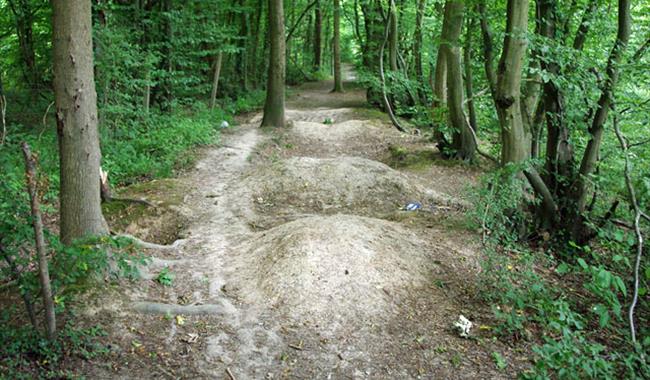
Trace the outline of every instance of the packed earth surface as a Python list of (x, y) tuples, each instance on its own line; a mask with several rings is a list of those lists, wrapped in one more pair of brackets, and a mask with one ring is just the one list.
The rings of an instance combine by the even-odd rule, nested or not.
[[(135, 379), (161, 378), (206, 379), (485, 379), (513, 378), (530, 364), (530, 354), (522, 344), (509, 345), (494, 339), (492, 312), (480, 298), (479, 271), (480, 235), (466, 227), (464, 214), (472, 206), (464, 195), (480, 174), (477, 168), (442, 161), (433, 143), (420, 135), (398, 133), (383, 114), (365, 107), (365, 92), (354, 85), (349, 68), (345, 94), (330, 93), (332, 82), (309, 83), (294, 89), (287, 105), (288, 128), (259, 129), (260, 115), (247, 115), (237, 126), (223, 131), (220, 146), (205, 148), (195, 168), (175, 178), (125, 190), (125, 194), (141, 196), (158, 205), (153, 212), (142, 211), (144, 206), (131, 206), (114, 219), (113, 228), (162, 245), (145, 251), (152, 260), (140, 269), (142, 279), (111, 284), (79, 300), (82, 319), (90, 325), (100, 325), (107, 333), (108, 357), (78, 363), (88, 378)], [(469, 338), (462, 338), (453, 326), (461, 314), (474, 323)], [(405, 211), (406, 204), (418, 202), (419, 210)], [(506, 359), (507, 368), (497, 365), (495, 357)], [(169, 281), (159, 281), (163, 273)]]

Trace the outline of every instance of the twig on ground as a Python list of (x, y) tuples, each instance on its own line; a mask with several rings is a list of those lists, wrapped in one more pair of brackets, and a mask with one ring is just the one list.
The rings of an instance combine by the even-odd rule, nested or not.
[(235, 376), (233, 374), (229, 368), (226, 368), (226, 372), (228, 375), (230, 379), (231, 380), (236, 380)]

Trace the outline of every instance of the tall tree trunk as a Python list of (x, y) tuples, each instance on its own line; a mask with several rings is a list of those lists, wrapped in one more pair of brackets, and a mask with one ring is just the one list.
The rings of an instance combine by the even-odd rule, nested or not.
[(249, 43), (248, 19), (247, 14), (248, 10), (245, 7), (245, 0), (239, 0), (240, 13), (239, 16), (239, 37), (238, 44), (239, 50), (236, 56), (236, 65), (237, 77), (239, 80), (239, 85), (243, 92), (247, 92), (249, 87), (248, 80), (248, 57), (247, 50)]
[(490, 91), (493, 100), (496, 100), (496, 90), (497, 76), (494, 67), (494, 58), (493, 35), (488, 22), (489, 19), (487, 13), (485, 5), (485, 0), (481, 0), (477, 6), (480, 19), (481, 32), (483, 44), (483, 58), (486, 77)]
[(423, 89), (424, 83), (424, 74), (422, 58), (423, 30), (423, 25), (424, 13), (426, 5), (426, 0), (418, 0), (416, 15), (416, 22), (414, 34), (414, 41), (413, 52), (415, 59), (415, 72), (418, 85), (418, 95), (420, 102), (424, 104), (426, 101), (426, 95)]
[(503, 164), (510, 163), (518, 163), (524, 161), (530, 157), (531, 144), (530, 142), (531, 136), (524, 123), (521, 107), (521, 88), (522, 68), (527, 46), (527, 35), (529, 0), (507, 0), (507, 13), (506, 34), (504, 40), (504, 46), (497, 70), (496, 97), (495, 99), (501, 127), (502, 145), (501, 160)]
[(389, 42), (388, 46), (389, 54), (389, 62), (390, 70), (394, 72), (398, 72), (398, 19), (395, 2), (392, 0), (389, 3), (390, 20), (389, 29)]
[[(541, 68), (550, 74), (551, 80), (545, 81), (543, 88), (543, 99), (546, 115), (547, 137), (545, 170), (546, 174), (545, 182), (552, 192), (561, 199), (566, 194), (567, 186), (562, 184), (570, 181), (561, 181), (562, 176), (569, 179), (571, 176), (573, 154), (569, 139), (569, 130), (565, 122), (562, 92), (556, 83), (559, 72), (559, 65), (547, 57), (541, 61)], [(558, 23), (558, 15), (557, 2), (553, 0), (539, 0), (541, 26), (540, 35), (552, 41), (557, 38), (556, 32)]]
[(251, 24), (251, 30), (250, 49), (248, 49), (249, 54), (248, 63), (249, 61), (248, 70), (249, 81), (252, 81), (253, 87), (256, 88), (258, 84), (257, 77), (258, 77), (257, 64), (257, 52), (260, 38), (259, 38), (262, 27), (260, 26), (263, 4), (263, 0), (257, 0), (253, 16), (253, 20)]
[(333, 92), (343, 92), (341, 65), (340, 37), (340, 0), (333, 0), (333, 6), (334, 4), (333, 13), (333, 50), (334, 72), (334, 87)]
[[(593, 120), (589, 130), (591, 136), (582, 159), (577, 180), (572, 191), (577, 213), (575, 217), (577, 221), (571, 224), (576, 228), (580, 226), (583, 230), (582, 216), (586, 208), (588, 187), (588, 177), (592, 174), (597, 163), (605, 124), (613, 97), (613, 92), (616, 86), (619, 75), (618, 65), (623, 56), (629, 40), (631, 27), (630, 0), (618, 0), (618, 28), (616, 42), (609, 56), (606, 69), (606, 76)], [(575, 238), (579, 237), (583, 231), (575, 230), (573, 234)]]
[(162, 84), (162, 90), (163, 100), (161, 104), (161, 110), (164, 112), (172, 112), (173, 90), (172, 79), (173, 75), (172, 71), (172, 47), (173, 39), (172, 18), (173, 0), (162, 0), (161, 4), (163, 15), (163, 38), (164, 40), (162, 52), (162, 58), (161, 62), (164, 73)]
[(38, 85), (42, 82), (37, 68), (33, 37), (33, 12), (27, 0), (7, 0), (16, 21), (16, 31), (18, 39), (21, 58), (23, 65), (23, 75), (26, 82), (32, 91), (36, 93)]
[(468, 18), (465, 41), (463, 62), (465, 71), (465, 85), (467, 100), (467, 105), (469, 117), (469, 123), (475, 133), (478, 129), (473, 89), (472, 57), (472, 32), (475, 28), (475, 18)]
[(101, 157), (97, 121), (97, 98), (94, 79), (93, 62), (91, 8), (91, 0), (59, 0), (52, 2), (53, 16), (53, 61), (56, 114), (60, 154), (60, 231), (61, 239), (64, 244), (71, 244), (73, 240), (91, 235), (104, 235), (109, 232), (102, 214), (100, 195), (100, 165)]
[(4, 145), (7, 133), (6, 122), (6, 110), (7, 106), (3, 83), (2, 73), (0, 69), (0, 126), (1, 130), (0, 141), (0, 146)]
[(268, 0), (269, 10), (269, 34), (270, 44), (266, 99), (264, 109), (264, 114), (261, 126), (285, 127), (285, 112), (284, 108), (285, 98), (285, 45), (283, 0)]
[(223, 52), (219, 52), (214, 62), (213, 81), (211, 94), (209, 106), (212, 111), (216, 104), (216, 99), (218, 88), (222, 63)]
[(320, 0), (317, 0), (315, 7), (314, 32), (313, 38), (314, 60), (313, 67), (316, 72), (320, 71), (322, 58), (321, 57), (322, 48), (321, 44), (322, 28), (322, 16)]
[(448, 118), (450, 126), (454, 129), (452, 145), (456, 152), (456, 157), (460, 159), (468, 160), (472, 159), (476, 149), (475, 142), (463, 108), (463, 85), (459, 42), (463, 24), (464, 4), (462, 1), (446, 1), (445, 8), (443, 28), (440, 49), (442, 49), (447, 62), (447, 96)]

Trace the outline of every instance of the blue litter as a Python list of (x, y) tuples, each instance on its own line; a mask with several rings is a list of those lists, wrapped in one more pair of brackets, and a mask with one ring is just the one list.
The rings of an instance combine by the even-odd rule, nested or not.
[(422, 208), (422, 206), (421, 204), (417, 202), (412, 202), (414, 203), (409, 203), (403, 208), (407, 211), (414, 211), (418, 210)]

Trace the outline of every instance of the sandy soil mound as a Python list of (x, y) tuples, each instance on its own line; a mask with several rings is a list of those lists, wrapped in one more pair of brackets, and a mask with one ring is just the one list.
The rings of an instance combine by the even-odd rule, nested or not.
[(243, 283), (250, 287), (248, 294), (255, 294), (261, 290), (267, 302), (285, 312), (300, 323), (318, 327), (330, 332), (392, 315), (395, 307), (391, 300), (412, 288), (424, 283), (435, 265), (425, 250), (426, 245), (412, 233), (395, 223), (369, 218), (340, 214), (335, 216), (305, 218), (285, 224), (265, 232), (245, 244), (249, 263), (238, 271), (243, 277)]
[(419, 201), (429, 211), (438, 206), (457, 206), (454, 200), (446, 196), (420, 186), (405, 175), (379, 162), (358, 157), (346, 156), (334, 159), (330, 158), (295, 157), (279, 161), (263, 167), (258, 167), (242, 184), (245, 188), (258, 189), (253, 195), (255, 210), (262, 218), (256, 222), (262, 228), (269, 225), (270, 220), (264, 220), (264, 216), (272, 215), (282, 221), (304, 214), (323, 213), (327, 214), (342, 213), (352, 213), (365, 216), (382, 217), (397, 211), (409, 202)]

